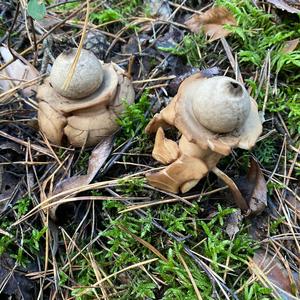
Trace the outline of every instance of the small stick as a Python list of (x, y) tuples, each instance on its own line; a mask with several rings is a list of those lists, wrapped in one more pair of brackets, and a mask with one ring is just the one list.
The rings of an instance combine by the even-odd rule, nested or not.
[(33, 19), (32, 17), (29, 17), (30, 24), (32, 31), (33, 39), (34, 55), (33, 64), (35, 67), (37, 63), (38, 53), (37, 41), (36, 37), (34, 24)]
[(7, 46), (14, 59), (18, 59), (17, 58), (14, 52), (12, 51), (11, 50), (11, 35), (13, 31), (13, 29), (15, 25), (19, 12), (20, 4), (20, 2), (17, 3), (16, 11), (14, 17), (13, 22), (8, 32), (8, 37)]

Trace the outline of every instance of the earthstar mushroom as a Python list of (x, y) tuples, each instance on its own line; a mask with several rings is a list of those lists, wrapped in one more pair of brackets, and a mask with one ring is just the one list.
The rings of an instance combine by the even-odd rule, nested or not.
[[(167, 165), (163, 170), (146, 175), (148, 182), (152, 185), (163, 190), (176, 193), (189, 191), (211, 170), (223, 180), (225, 175), (220, 176), (220, 170), (216, 171), (216, 165), (223, 156), (229, 155), (233, 148), (251, 149), (262, 131), (262, 126), (259, 118), (256, 101), (249, 96), (243, 85), (227, 76), (205, 77), (201, 72), (191, 76), (183, 81), (176, 95), (168, 105), (150, 121), (145, 130), (148, 133), (157, 133), (152, 154), (155, 159), (161, 163)], [(175, 127), (182, 135), (177, 143), (165, 137), (164, 128)]]
[(105, 137), (113, 134), (120, 128), (116, 122), (117, 117), (121, 114), (124, 109), (123, 102), (132, 103), (134, 100), (134, 91), (130, 80), (126, 75), (125, 71), (112, 62), (105, 64), (98, 60), (92, 52), (82, 49), (81, 53), (72, 78), (66, 89), (64, 85), (65, 80), (75, 57), (76, 49), (72, 49), (59, 55), (55, 61), (49, 77), (45, 81), (38, 89), (37, 96), (39, 100), (38, 121), (41, 130), (51, 142), (58, 145), (62, 144), (65, 137), (74, 147), (90, 146), (94, 146)]

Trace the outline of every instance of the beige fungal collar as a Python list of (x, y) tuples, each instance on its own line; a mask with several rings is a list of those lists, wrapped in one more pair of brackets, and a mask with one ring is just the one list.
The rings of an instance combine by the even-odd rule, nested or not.
[(53, 88), (51, 86), (49, 79), (46, 79), (44, 85), (39, 88), (38, 92), (37, 97), (51, 103), (51, 105), (55, 107), (55, 109), (59, 110), (65, 113), (69, 113), (73, 111), (78, 110), (89, 108), (93, 106), (100, 105), (107, 105), (115, 95), (117, 91), (118, 81), (118, 75), (115, 70), (114, 65), (109, 64), (103, 66), (103, 80), (100, 88), (90, 95), (83, 99), (77, 100), (72, 99), (62, 96)]
[[(197, 102), (196, 100), (203, 101), (202, 109), (206, 109), (204, 108), (214, 100), (210, 97), (218, 97), (222, 100), (226, 99), (221, 90), (219, 95), (217, 88), (211, 96), (208, 91), (214, 88), (209, 82), (216, 79), (202, 77), (201, 74), (196, 74), (183, 82), (179, 89), (178, 93), (176, 97), (174, 125), (190, 142), (193, 142), (205, 149), (209, 148), (214, 151), (227, 156), (230, 152), (232, 147), (240, 147), (246, 149), (253, 147), (262, 130), (262, 126), (257, 113), (257, 106), (254, 100), (249, 97), (247, 100), (249, 101), (249, 108), (244, 121), (240, 126), (229, 132), (225, 133), (216, 132), (208, 128), (200, 123), (201, 117), (196, 116), (197, 112), (193, 109), (198, 104), (191, 104)], [(222, 107), (219, 112), (214, 115), (211, 115), (212, 122), (218, 123), (222, 109)], [(237, 82), (227, 77), (222, 77), (223, 83), (224, 86), (233, 82), (239, 85)], [(197, 93), (199, 85), (204, 85), (207, 83), (207, 90), (203, 88), (204, 93)], [(227, 115), (228, 119), (236, 118), (236, 113), (231, 112), (231, 115)], [(219, 105), (221, 106), (223, 102), (219, 101)], [(231, 96), (226, 98), (231, 99)], [(244, 96), (241, 98), (244, 100)]]

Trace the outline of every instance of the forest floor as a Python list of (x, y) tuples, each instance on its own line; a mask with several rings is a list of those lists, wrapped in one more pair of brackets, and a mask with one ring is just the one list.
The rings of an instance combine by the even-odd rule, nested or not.
[[(299, 39), (300, 29), (298, 1), (280, 1), (220, 0), (214, 1), (127, 1), (73, 1), (1, 0), (0, 5), (0, 223), (0, 299), (187, 299), (300, 299), (300, 191), (299, 187), (300, 165), (299, 161), (300, 141), (300, 52)], [(155, 138), (143, 131), (154, 114), (166, 106), (177, 92), (180, 83), (189, 76), (204, 70), (208, 74), (229, 76), (243, 83), (250, 94), (257, 102), (264, 130), (252, 150), (234, 149), (231, 154), (221, 159), (217, 167), (236, 183), (247, 203), (254, 200), (262, 205), (263, 211), (247, 212), (239, 209), (228, 187), (211, 172), (187, 193), (175, 194), (157, 189), (148, 184), (145, 175), (162, 167), (151, 155)], [(112, 61), (128, 72), (135, 90), (135, 103), (127, 106), (118, 120), (121, 129), (114, 135), (113, 142), (102, 143), (96, 148), (74, 148), (67, 145), (59, 146), (49, 142), (38, 128), (36, 87), (48, 75), (55, 58), (66, 49), (81, 47), (81, 43), (105, 63)], [(215, 6), (226, 8), (230, 18), (217, 17), (208, 21), (221, 35), (214, 39), (197, 18), (197, 29), (191, 29), (186, 22), (193, 15), (202, 16)], [(92, 168), (94, 173), (80, 185), (73, 180), (74, 176), (87, 174)], [(66, 191), (65, 186), (56, 192), (63, 179), (68, 181), (73, 191)]]

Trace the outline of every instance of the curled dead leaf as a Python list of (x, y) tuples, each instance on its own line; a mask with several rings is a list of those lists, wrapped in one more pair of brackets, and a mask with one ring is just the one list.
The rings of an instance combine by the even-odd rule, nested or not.
[(278, 256), (267, 253), (263, 250), (258, 250), (254, 255), (253, 259), (249, 265), (250, 272), (256, 275), (263, 283), (265, 285), (271, 288), (276, 296), (277, 297), (288, 300), (291, 299), (299, 299), (291, 294), (294, 294), (296, 285), (292, 272), (288, 270), (285, 263), (280, 260)]
[(236, 25), (236, 21), (234, 17), (230, 11), (224, 7), (213, 7), (205, 12), (205, 13), (201, 15), (195, 14), (188, 20), (184, 23), (191, 31), (195, 33), (199, 33), (201, 29), (203, 30), (206, 35), (210, 37), (209, 41), (213, 41), (229, 35), (231, 33), (226, 29), (222, 26), (226, 24), (229, 25)]
[(267, 205), (267, 189), (266, 182), (264, 178), (263, 174), (257, 162), (253, 159), (251, 159), (251, 161), (250, 168), (248, 172), (247, 177), (250, 183), (254, 184), (253, 188), (249, 202), (250, 209), (253, 214), (258, 214), (262, 212)]
[[(38, 78), (39, 72), (28, 62), (24, 60), (24, 63), (19, 59), (17, 59), (0, 72), (0, 93), (7, 91), (16, 86), (28, 81)], [(6, 63), (12, 60), (13, 56), (7, 47), (0, 47), (0, 58)], [(28, 87), (22, 89), (21, 92), (23, 96), (31, 96), (36, 89), (35, 85)]]
[(251, 215), (258, 215), (264, 210), (267, 205), (267, 191), (266, 182), (264, 178), (263, 174), (257, 162), (251, 157), (250, 163), (250, 167), (246, 176), (247, 177), (242, 177), (237, 180), (237, 185), (243, 196), (247, 201), (251, 211)]
[[(113, 142), (113, 135), (102, 140), (94, 149), (91, 154), (88, 165), (88, 170), (86, 175), (76, 176), (68, 178), (60, 182), (55, 188), (52, 196), (57, 195), (63, 192), (74, 189), (74, 188), (87, 185), (91, 182), (105, 162), (109, 155), (111, 151)], [(49, 211), (50, 211), (50, 215), (53, 220), (57, 220), (56, 212), (59, 205), (60, 204), (56, 204), (51, 207)], [(63, 198), (69, 197), (64, 192)], [(54, 200), (57, 201), (60, 199), (59, 197)], [(74, 194), (71, 195), (74, 196)]]

